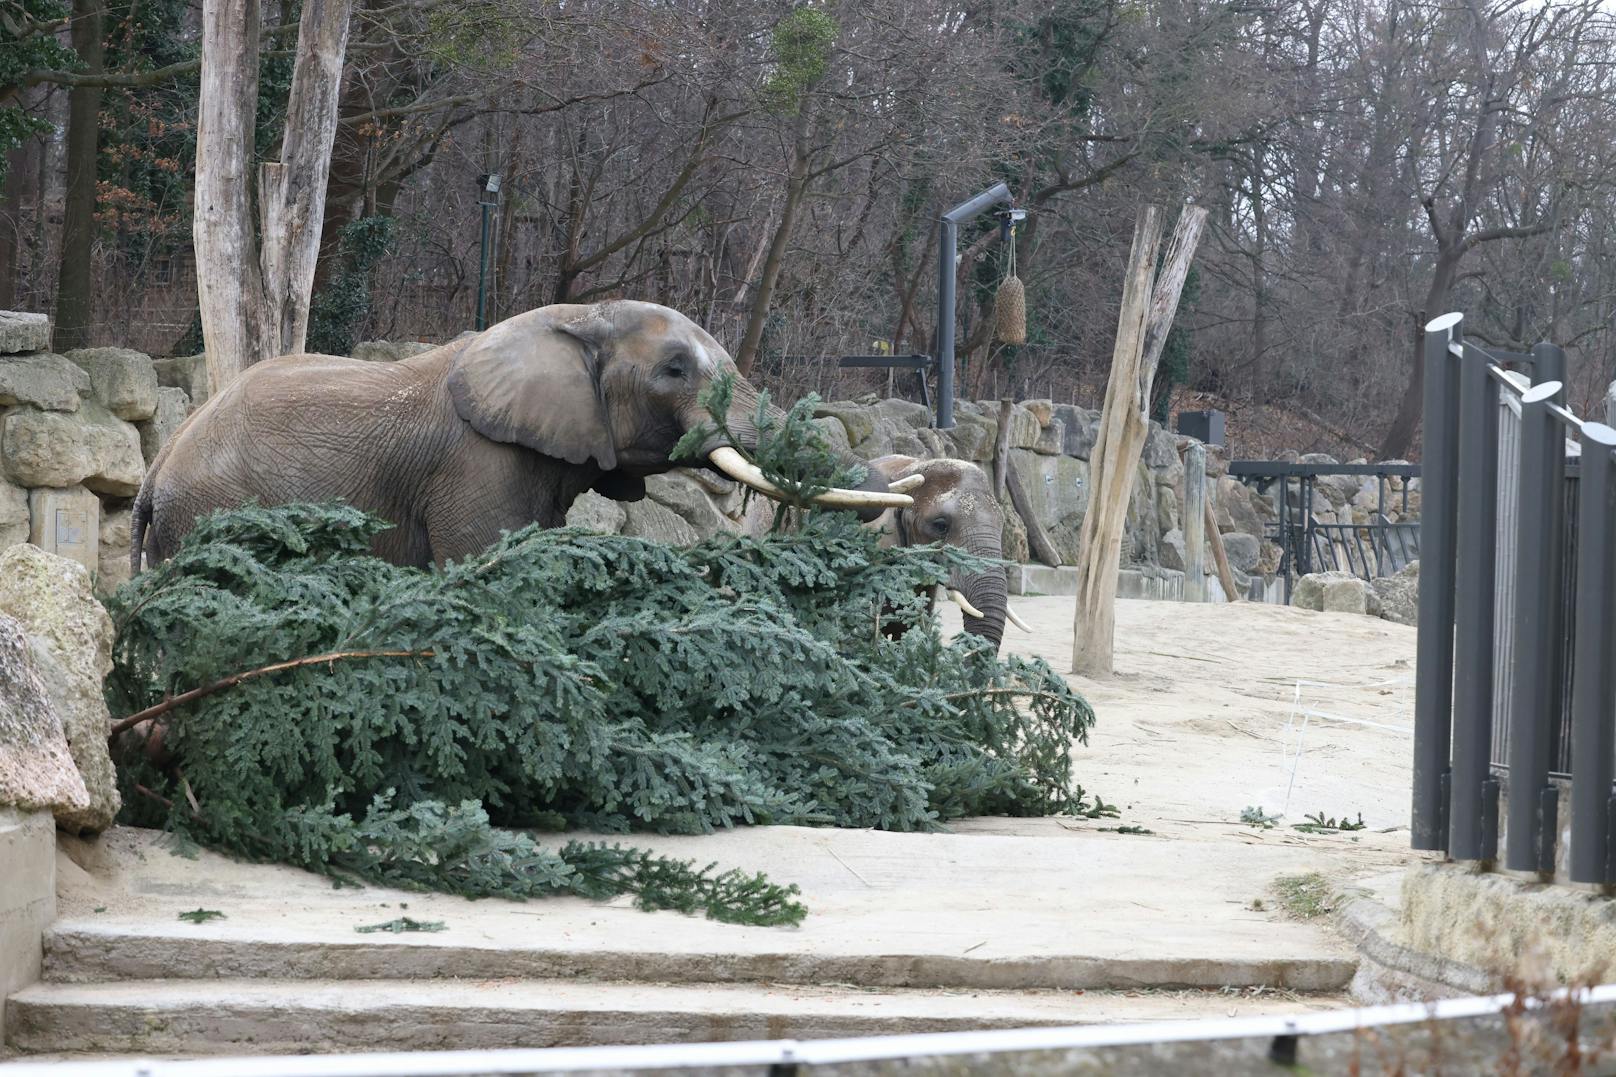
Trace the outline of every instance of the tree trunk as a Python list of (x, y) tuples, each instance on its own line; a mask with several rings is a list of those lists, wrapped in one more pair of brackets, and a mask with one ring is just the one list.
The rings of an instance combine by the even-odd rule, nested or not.
[[(1395, 417), (1376, 454), (1379, 460), (1407, 458), (1421, 415), (1423, 393), (1423, 365), (1420, 340), (1422, 326), (1417, 324), (1409, 379)], [(1425, 318), (1436, 318), (1447, 312), (1462, 253), (1462, 246), (1455, 244), (1441, 248), (1423, 310)]]
[(263, 289), (251, 205), (253, 134), (257, 101), (261, 14), (258, 0), (214, 0), (204, 5), (193, 228), (198, 284), (198, 297), (211, 391), (214, 395), (250, 365), (268, 356), (267, 328), (263, 321)]
[(1095, 446), (1091, 454), (1090, 502), (1080, 532), (1077, 599), (1074, 620), (1073, 672), (1091, 677), (1112, 672), (1116, 586), (1128, 504), (1148, 428), (1147, 413), (1155, 372), (1207, 214), (1205, 209), (1192, 206), (1182, 210), (1158, 280), (1154, 268), (1162, 232), (1160, 207), (1145, 206), (1137, 222), (1122, 299), (1116, 343)]
[[(76, 86), (70, 90), (67, 140), (67, 183), (58, 279), (53, 346), (62, 351), (88, 346), (93, 318), (93, 256), (97, 186), (97, 155), (101, 88), (92, 86)], [(103, 68), (103, 5), (100, 0), (74, 0), (70, 39), (86, 73), (99, 74)]]
[(786, 249), (790, 241), (797, 213), (807, 188), (810, 159), (809, 135), (811, 124), (810, 106), (805, 100), (798, 117), (793, 144), (793, 153), (784, 206), (765, 259), (761, 279), (754, 294), (742, 342), (735, 356), (736, 364), (741, 377), (749, 377), (753, 369)]

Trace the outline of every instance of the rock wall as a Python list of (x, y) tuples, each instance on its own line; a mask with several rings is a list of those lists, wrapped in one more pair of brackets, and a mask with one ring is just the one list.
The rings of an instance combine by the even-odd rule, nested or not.
[[(203, 355), (157, 360), (123, 349), (97, 348), (60, 355), (48, 352), (49, 326), (35, 318), (12, 324), (0, 312), (0, 548), (28, 540), (88, 568), (101, 594), (127, 578), (130, 503), (146, 467), (194, 405), (206, 399), (208, 383)], [(1047, 534), (1063, 565), (1075, 563), (1088, 498), (1090, 455), (1095, 440), (1098, 412), (1036, 399), (1015, 405), (1011, 413), (1008, 462), (1013, 476), (1030, 501), (1029, 513)], [(688, 543), (723, 531), (761, 533), (773, 520), (768, 503), (745, 498), (733, 482), (707, 472), (681, 470), (649, 480), (646, 500), (622, 504), (588, 493), (574, 505), (568, 522), (596, 530)], [(865, 459), (893, 453), (971, 460), (991, 471), (1000, 403), (958, 401), (954, 430), (932, 430), (929, 411), (919, 403), (873, 397), (820, 404), (817, 420), (831, 443)], [(1180, 440), (1152, 423), (1134, 484), (1123, 547), (1123, 565), (1183, 569), (1183, 540), (1179, 517), (1183, 493)], [(1276, 507), (1226, 475), (1226, 461), (1215, 448), (1208, 452), (1209, 493), (1237, 583), (1244, 592), (1252, 576), (1273, 572), (1278, 550), (1259, 538)], [(378, 363), (405, 359), (430, 346), (417, 343), (362, 342), (355, 355)], [(1005, 554), (1015, 560), (1030, 560), (1025, 524), (1006, 503)]]

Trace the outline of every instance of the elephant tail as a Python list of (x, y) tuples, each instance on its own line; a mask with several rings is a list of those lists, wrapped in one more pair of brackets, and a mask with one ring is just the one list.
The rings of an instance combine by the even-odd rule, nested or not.
[(157, 469), (156, 460), (143, 479), (132, 509), (130, 555), (131, 577), (141, 571), (145, 535), (152, 516), (152, 498), (155, 474)]

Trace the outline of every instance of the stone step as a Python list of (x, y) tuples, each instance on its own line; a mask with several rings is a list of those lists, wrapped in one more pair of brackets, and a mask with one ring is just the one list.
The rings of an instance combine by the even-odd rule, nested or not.
[(86, 984), (40, 983), (13, 995), (7, 1006), (7, 1042), (18, 1052), (168, 1055), (272, 1054), (372, 1050), (416, 1050), (568, 1046), (856, 1036), (1037, 1026), (1136, 1022), (1296, 1012), (1341, 1006), (1342, 997), (1291, 998), (1210, 992), (1147, 993), (868, 991), (845, 987), (695, 986), (512, 980), (403, 981), (171, 980)]
[[(945, 953), (920, 945), (906, 950), (902, 937), (876, 947), (794, 945), (793, 932), (717, 933), (707, 938), (716, 948), (663, 945), (607, 931), (550, 934), (531, 922), (522, 931), (450, 930), (432, 934), (356, 934), (345, 924), (283, 926), (224, 921), (194, 926), (160, 922), (118, 923), (66, 920), (53, 925), (45, 937), (45, 980), (55, 983), (89, 983), (128, 980), (236, 978), (290, 980), (558, 979), (697, 984), (844, 984), (867, 988), (1122, 990), (1141, 988), (1275, 988), (1306, 992), (1341, 991), (1351, 980), (1357, 963), (1350, 951), (1302, 952), (1283, 956), (1208, 952), (1189, 944), (1175, 956), (1151, 953), (1087, 955), (1051, 946), (1040, 952), (1008, 952), (983, 946), (973, 953)], [(686, 919), (687, 935), (715, 926)], [(636, 919), (647, 914), (625, 909)]]

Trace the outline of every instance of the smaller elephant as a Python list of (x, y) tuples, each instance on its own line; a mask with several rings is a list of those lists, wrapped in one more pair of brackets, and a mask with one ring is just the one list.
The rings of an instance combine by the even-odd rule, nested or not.
[[(883, 546), (905, 546), (938, 543), (955, 545), (983, 558), (1001, 559), (1004, 515), (989, 478), (977, 465), (958, 459), (918, 459), (903, 455), (887, 455), (868, 462), (869, 469), (887, 483), (902, 483), (918, 478), (925, 480), (914, 489), (912, 506), (888, 509), (867, 526), (883, 531)], [(1007, 618), (1024, 631), (1031, 630), (1008, 606), (1005, 570), (997, 567), (980, 573), (958, 573), (947, 585), (948, 596), (962, 608), (964, 630), (1000, 645)]]

